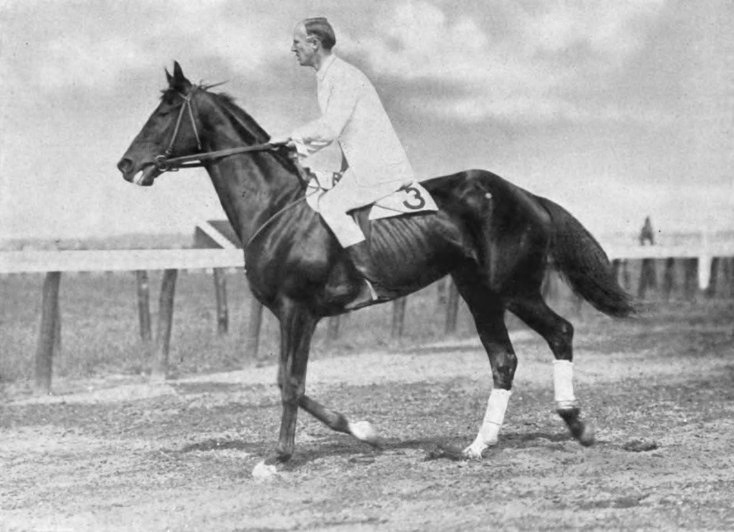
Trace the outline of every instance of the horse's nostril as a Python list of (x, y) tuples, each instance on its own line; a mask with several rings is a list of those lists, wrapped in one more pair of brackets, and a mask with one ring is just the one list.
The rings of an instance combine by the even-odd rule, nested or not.
[(126, 158), (122, 158), (117, 165), (117, 168), (124, 174), (129, 172), (133, 165), (132, 161)]

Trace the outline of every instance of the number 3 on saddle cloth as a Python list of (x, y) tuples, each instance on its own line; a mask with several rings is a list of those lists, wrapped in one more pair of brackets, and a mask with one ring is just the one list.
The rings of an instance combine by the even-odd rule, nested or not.
[[(368, 221), (424, 212), (438, 211), (438, 208), (434, 200), (425, 188), (417, 182), (413, 182), (363, 208), (355, 209), (351, 214), (364, 231), (366, 222)], [(307, 202), (314, 211), (318, 212), (318, 203), (320, 196), (333, 187), (341, 177), (341, 173), (316, 171), (309, 169), (310, 179), (307, 186), (306, 195)], [(368, 212), (366, 217), (357, 213)]]

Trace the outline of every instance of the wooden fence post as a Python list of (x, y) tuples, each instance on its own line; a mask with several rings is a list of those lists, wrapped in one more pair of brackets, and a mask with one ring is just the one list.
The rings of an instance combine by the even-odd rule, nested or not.
[(220, 268), (213, 268), (213, 277), (216, 297), (217, 317), (217, 333), (221, 335), (228, 333), (228, 311), (226, 287), (226, 278), (224, 269)]
[(141, 339), (145, 342), (150, 342), (152, 339), (150, 308), (149, 283), (148, 272), (143, 270), (136, 271), (138, 308), (140, 333)]
[(720, 263), (722, 262), (719, 257), (712, 257), (710, 265), (710, 269), (709, 280), (708, 285), (705, 290), (705, 294), (707, 298), (714, 298), (718, 295), (719, 276), (719, 272), (718, 272)]
[(620, 282), (621, 260), (617, 258), (616, 258), (611, 261), (612, 267), (612, 274), (614, 278), (618, 283)]
[(698, 259), (694, 258), (685, 258), (687, 259), (682, 259), (684, 264), (684, 295), (687, 300), (694, 300), (698, 291)]
[(175, 288), (178, 270), (172, 269), (164, 270), (159, 301), (159, 309), (158, 324), (156, 342), (156, 348), (151, 375), (151, 381), (156, 382), (163, 382), (168, 376), (168, 362), (173, 318), (174, 304)]
[(734, 297), (734, 257), (730, 257), (723, 259), (723, 296), (726, 297)]
[(663, 295), (666, 302), (670, 300), (671, 295), (675, 289), (675, 259), (672, 257), (670, 257), (665, 260), (665, 265), (663, 277)]
[(449, 280), (447, 288), (448, 293), (447, 296), (446, 312), (445, 325), (445, 334), (455, 334), (457, 327), (457, 322), (459, 298), (458, 290), (453, 280)]
[(451, 281), (451, 277), (445, 277), (436, 282), (437, 296), (437, 301), (438, 305), (443, 305), (446, 301), (446, 285)]
[(644, 258), (641, 263), (640, 274), (638, 286), (637, 295), (640, 298), (644, 298), (648, 288), (656, 288), (657, 283), (656, 276), (655, 263), (654, 259), (648, 258)]
[(58, 298), (61, 274), (60, 272), (48, 272), (44, 280), (42, 299), (42, 313), (39, 337), (35, 359), (35, 387), (37, 391), (44, 393), (51, 393), (54, 348), (59, 346), (56, 338), (60, 330), (60, 311)]
[(627, 259), (622, 259), (621, 263), (622, 269), (622, 285), (625, 290), (629, 292), (631, 285), (631, 278), (629, 270), (629, 264)]
[(60, 303), (57, 297), (56, 303), (54, 323), (54, 338), (53, 357), (57, 359), (59, 355), (60, 357), (62, 347), (61, 330), (61, 324)]
[(546, 302), (554, 302), (558, 299), (559, 293), (560, 278), (553, 267), (549, 265), (545, 272), (543, 281), (541, 287), (541, 295)]
[(327, 343), (334, 341), (339, 338), (339, 331), (341, 316), (337, 315), (329, 318), (327, 322), (327, 332), (326, 337)]
[(402, 297), (393, 301), (393, 309), (391, 333), (391, 338), (395, 339), (403, 337), (405, 313), (407, 304), (407, 297)]
[(582, 311), (584, 303), (584, 299), (579, 295), (572, 291), (571, 291), (569, 296), (572, 301), (572, 309), (571, 311), (574, 317), (579, 317), (582, 315)]
[(262, 320), (263, 306), (256, 298), (252, 297), (250, 308), (249, 319), (246, 342), (245, 352), (247, 358), (254, 360), (258, 359), (260, 331)]

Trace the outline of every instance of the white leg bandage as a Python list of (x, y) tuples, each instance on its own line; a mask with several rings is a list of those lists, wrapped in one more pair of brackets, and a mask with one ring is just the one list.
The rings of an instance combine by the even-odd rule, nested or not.
[(511, 390), (493, 389), (488, 399), (487, 408), (482, 425), (473, 443), (463, 451), (467, 457), (474, 459), (481, 459), (482, 453), (488, 446), (495, 445), (498, 440), (498, 435), (503, 422), (511, 393)]
[(576, 406), (576, 400), (573, 388), (573, 362), (565, 360), (555, 360), (553, 367), (553, 376), (555, 400), (557, 409), (568, 409)]

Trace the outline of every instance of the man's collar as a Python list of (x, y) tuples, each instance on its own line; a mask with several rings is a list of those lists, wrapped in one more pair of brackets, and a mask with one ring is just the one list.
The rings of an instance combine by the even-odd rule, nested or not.
[(336, 58), (336, 54), (330, 53), (321, 64), (319, 69), (318, 69), (316, 74), (319, 81), (323, 81), (330, 66), (332, 65)]

